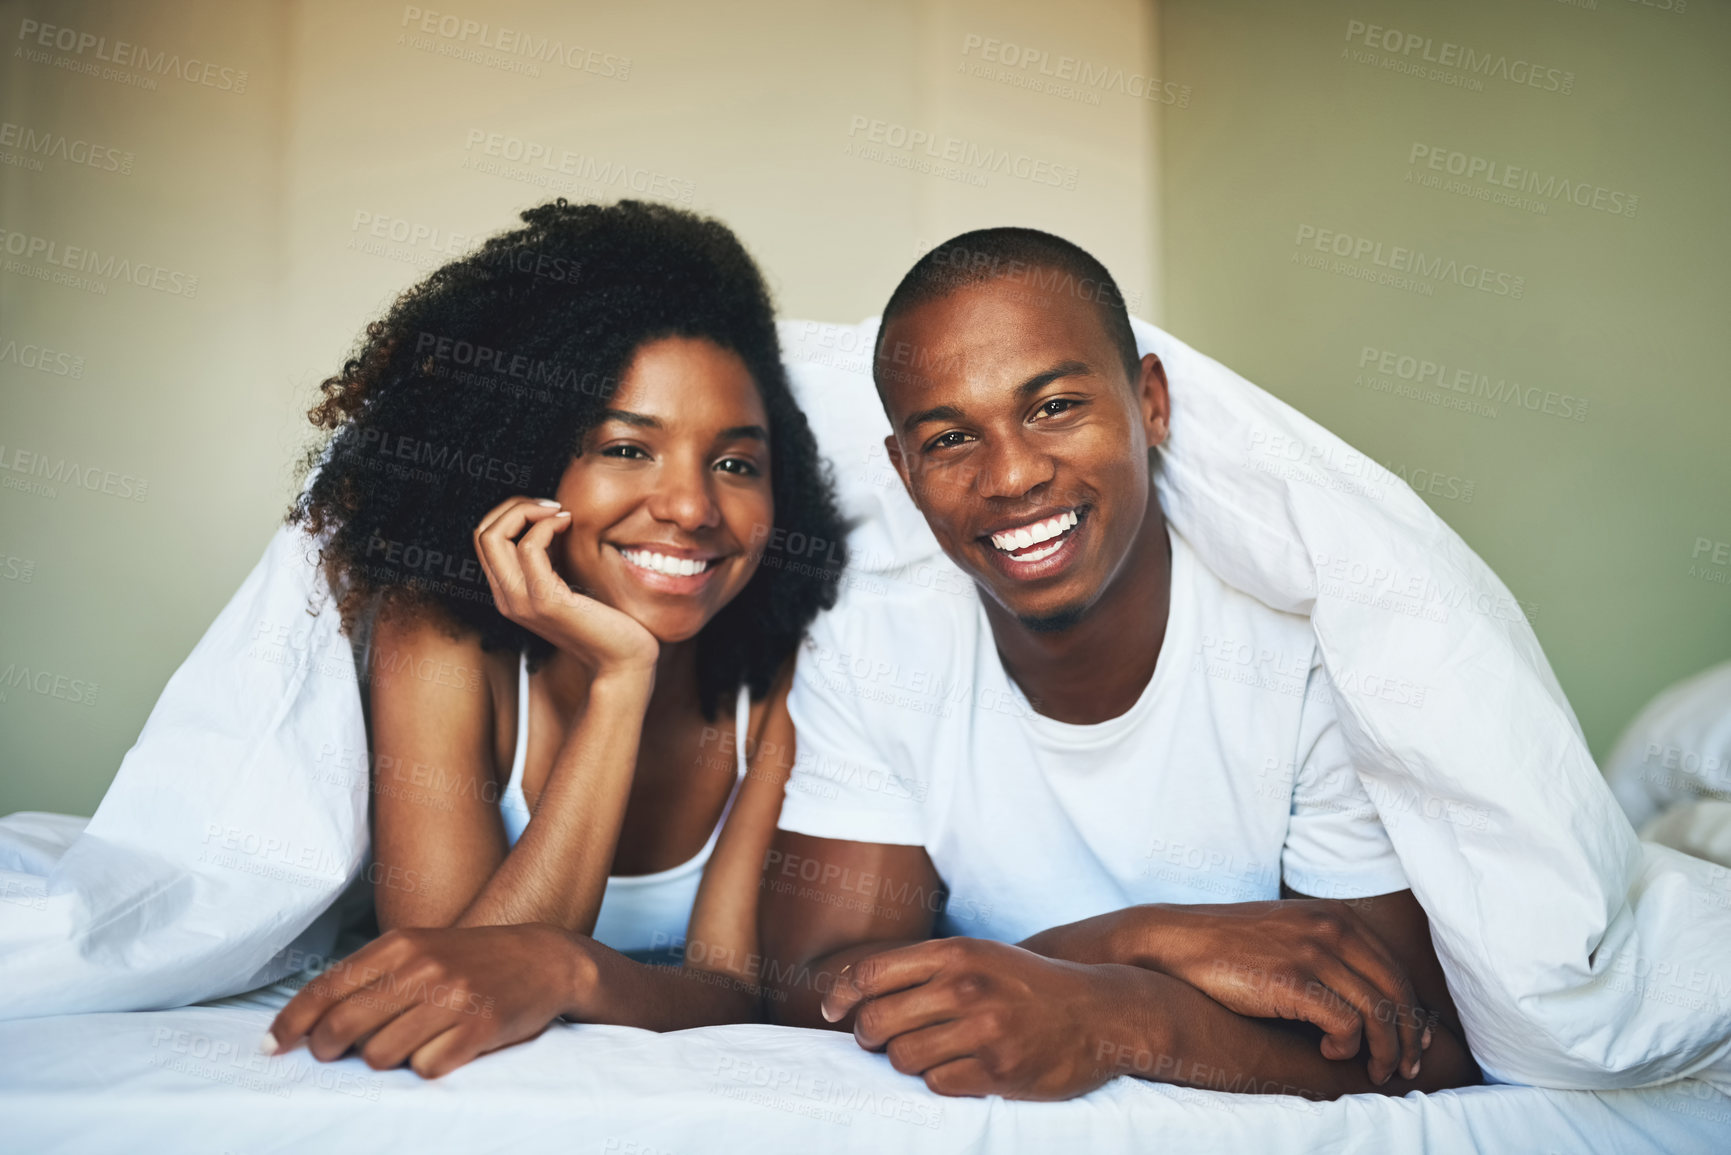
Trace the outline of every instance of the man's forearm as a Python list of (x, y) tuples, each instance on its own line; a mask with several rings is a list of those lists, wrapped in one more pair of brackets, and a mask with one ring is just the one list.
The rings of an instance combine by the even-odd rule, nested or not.
[(1433, 1091), (1477, 1082), (1478, 1071), (1460, 1041), (1444, 1027), (1437, 1026), (1417, 1079), (1404, 1079), (1398, 1071), (1381, 1087), (1371, 1082), (1362, 1059), (1328, 1060), (1321, 1055), (1314, 1034), (1306, 1028), (1278, 1021), (1251, 1019), (1232, 1012), (1181, 980), (1137, 966), (1098, 964), (1102, 1001), (1096, 1021), (1107, 1024), (1089, 1044), (1095, 1059), (1106, 1072), (1216, 1090), (1298, 1095), (1319, 1100), (1354, 1093), (1404, 1094), (1412, 1090)]

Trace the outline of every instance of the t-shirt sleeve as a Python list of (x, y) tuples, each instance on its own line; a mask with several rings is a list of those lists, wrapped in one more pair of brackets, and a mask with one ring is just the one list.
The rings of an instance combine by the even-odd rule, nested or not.
[(885, 844), (924, 845), (926, 784), (909, 766), (899, 766), (881, 749), (864, 714), (874, 683), (857, 679), (849, 672), (858, 665), (870, 670), (870, 658), (845, 643), (838, 615), (848, 612), (845, 597), (836, 609), (819, 616), (801, 647), (787, 706), (796, 731), (796, 755), (778, 822), (781, 829), (819, 837)]
[(1282, 874), (1287, 885), (1303, 894), (1325, 898), (1359, 898), (1405, 890), (1409, 884), (1386, 830), (1355, 769), (1336, 716), (1335, 691), (1319, 659), (1312, 664), (1301, 713), (1289, 826), (1282, 854)]

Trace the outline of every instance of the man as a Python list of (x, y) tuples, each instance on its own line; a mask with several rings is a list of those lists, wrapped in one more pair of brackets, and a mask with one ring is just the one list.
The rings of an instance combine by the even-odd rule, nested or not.
[(884, 448), (947, 557), (976, 587), (978, 598), (912, 588), (885, 596), (853, 590), (812, 628), (789, 701), (799, 753), (767, 864), (759, 925), (783, 1022), (843, 1027), (942, 1094), (1057, 1099), (1087, 1092), (1118, 1073), (1220, 1089), (1309, 1095), (1441, 1089), (1477, 1080), (1421, 911), (1346, 753), (1308, 619), (1273, 611), (1213, 577), (1165, 522), (1151, 478), (1171, 409), (1159, 358), (1138, 356), (1123, 302), (1107, 270), (1076, 245), (1029, 229), (990, 229), (962, 235), (921, 258), (890, 297), (879, 333), (873, 372), (892, 431)]

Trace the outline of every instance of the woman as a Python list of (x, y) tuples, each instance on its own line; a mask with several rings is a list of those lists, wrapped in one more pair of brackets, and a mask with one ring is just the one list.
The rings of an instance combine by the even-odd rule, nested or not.
[[(557, 1015), (664, 1030), (757, 1018), (755, 895), (793, 749), (785, 703), (795, 648), (807, 623), (834, 600), (837, 571), (782, 565), (769, 542), (838, 542), (844, 533), (814, 440), (785, 380), (766, 285), (739, 241), (721, 224), (655, 204), (570, 205), (562, 200), (524, 212), (525, 226), (436, 271), (376, 322), (310, 417), (333, 434), (316, 477), (290, 515), (323, 543), (322, 562), (352, 636), (368, 647), (375, 906), (383, 936), (309, 985), (274, 1021), (264, 1049), (285, 1049), (304, 1037), (320, 1060), (357, 1048), (369, 1064), (440, 1075), (483, 1052), (536, 1034)], [(646, 965), (643, 959), (686, 945), (684, 968)]]

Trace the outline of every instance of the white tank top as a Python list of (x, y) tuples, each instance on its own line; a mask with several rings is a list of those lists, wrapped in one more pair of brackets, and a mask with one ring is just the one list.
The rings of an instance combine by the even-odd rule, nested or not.
[[(747, 689), (742, 683), (736, 703), (736, 782), (717, 824), (705, 844), (692, 859), (668, 869), (644, 875), (608, 877), (592, 938), (620, 952), (668, 952), (682, 945), (704, 867), (711, 856), (747, 768), (746, 746), (750, 701)], [(508, 845), (515, 846), (531, 818), (522, 787), (527, 747), (529, 677), (525, 655), (520, 657), (515, 751), (508, 783), (499, 801)]]

